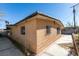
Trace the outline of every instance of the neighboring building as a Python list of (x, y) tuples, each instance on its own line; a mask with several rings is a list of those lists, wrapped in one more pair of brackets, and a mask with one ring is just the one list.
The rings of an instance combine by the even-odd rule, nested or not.
[(62, 34), (71, 34), (75, 32), (73, 31), (77, 31), (74, 33), (79, 33), (79, 27), (75, 27), (77, 28), (75, 30), (74, 27), (64, 27), (63, 31), (62, 29)]
[(34, 13), (20, 21), (21, 22), (17, 22), (16, 24), (9, 26), (10, 28), (10, 33), (12, 34), (9, 36), (21, 44), (25, 47), (25, 51), (28, 49), (36, 54), (40, 52), (48, 46), (53, 42), (58, 39), (61, 35), (61, 31), (64, 27), (62, 23), (60, 23), (62, 22), (56, 19), (43, 14), (38, 12), (36, 12)]
[(2, 32), (2, 29), (0, 29), (0, 32)]
[(4, 30), (5, 29), (0, 29), (0, 32), (3, 32)]
[(5, 29), (0, 29), (0, 35), (2, 36), (6, 36), (7, 34)]

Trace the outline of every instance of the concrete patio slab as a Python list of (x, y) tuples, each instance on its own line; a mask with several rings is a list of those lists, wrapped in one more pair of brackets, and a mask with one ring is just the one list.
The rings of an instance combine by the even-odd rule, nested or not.
[(70, 35), (62, 35), (60, 38), (50, 45), (44, 50), (40, 53), (39, 52), (38, 56), (67, 56), (69, 52), (69, 50), (64, 48), (59, 45), (59, 44), (66, 43), (72, 43), (72, 36)]
[(9, 39), (5, 37), (4, 38), (0, 37), (0, 56), (24, 56), (24, 55), (19, 49), (15, 47)]
[(45, 52), (55, 56), (66, 56), (68, 53), (65, 49), (60, 47), (60, 46), (56, 44), (52, 44), (52, 46), (50, 46), (47, 50), (46, 52), (45, 50)]
[(54, 42), (58, 44), (61, 43), (72, 43), (72, 36), (70, 35), (62, 35), (61, 38), (60, 38), (56, 41)]
[(0, 56), (24, 56), (24, 55), (21, 51), (16, 48), (10, 48), (3, 51), (0, 51)]
[(8, 40), (1, 40), (0, 43), (0, 50), (1, 50), (13, 47), (15, 46)]

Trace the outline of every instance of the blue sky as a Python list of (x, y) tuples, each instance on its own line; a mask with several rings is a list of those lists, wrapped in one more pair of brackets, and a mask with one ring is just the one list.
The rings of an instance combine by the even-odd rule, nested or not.
[[(0, 13), (6, 14), (4, 16), (0, 16), (0, 19), (4, 19), (9, 21), (9, 22), (13, 24), (21, 20), (29, 15), (34, 12), (37, 11), (41, 12), (52, 17), (59, 19), (61, 22), (62, 20), (62, 22), (66, 27), (66, 25), (68, 22), (72, 23), (73, 21), (73, 17), (72, 8), (69, 8), (75, 4), (69, 4), (65, 3), (67, 4), (62, 3), (64, 4), (58, 3), (48, 3), (50, 4), (46, 3), (24, 3), (26, 4), (22, 3), (8, 3), (10, 4), (5, 3), (7, 4), (3, 3), (5, 4), (1, 3), (0, 6)], [(5, 28), (5, 23), (0, 21), (0, 28)]]

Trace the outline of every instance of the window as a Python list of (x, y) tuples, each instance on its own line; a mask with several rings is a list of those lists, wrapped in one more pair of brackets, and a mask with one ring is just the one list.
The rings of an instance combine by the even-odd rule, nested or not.
[(12, 35), (12, 32), (10, 30), (10, 35)]
[(21, 34), (25, 35), (25, 26), (22, 26), (21, 29)]
[(9, 29), (7, 32), (8, 35), (12, 35), (12, 33)]
[(60, 34), (60, 28), (57, 28), (57, 34)]
[(46, 26), (46, 33), (49, 34), (51, 33), (51, 26)]

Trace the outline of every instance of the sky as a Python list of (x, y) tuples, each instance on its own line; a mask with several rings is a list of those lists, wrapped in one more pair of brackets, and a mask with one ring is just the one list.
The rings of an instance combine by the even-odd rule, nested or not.
[[(42, 13), (52, 17), (60, 20), (64, 25), (65, 27), (67, 24), (68, 23), (73, 23), (73, 14), (71, 6), (75, 5), (73, 4), (69, 3), (71, 4), (63, 3), (64, 4), (60, 3), (0, 3), (0, 14), (5, 14), (2, 16), (0, 15), (0, 19), (4, 20), (3, 19), (8, 21), (12, 24), (14, 24), (26, 17), (36, 11), (38, 11)], [(3, 28), (5, 28), (5, 22), (3, 21), (0, 21), (0, 29)], [(79, 23), (78, 19), (78, 15), (76, 18), (76, 22)]]

